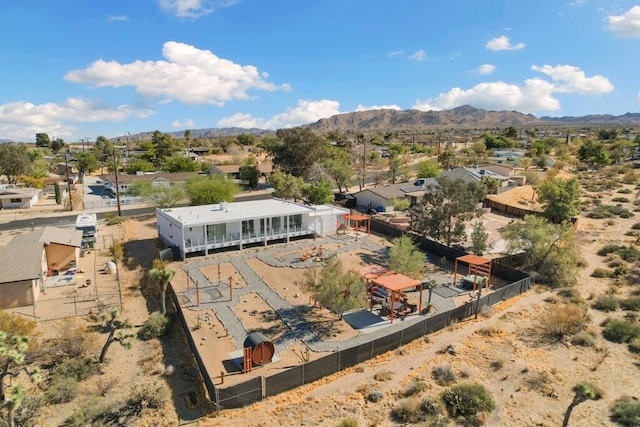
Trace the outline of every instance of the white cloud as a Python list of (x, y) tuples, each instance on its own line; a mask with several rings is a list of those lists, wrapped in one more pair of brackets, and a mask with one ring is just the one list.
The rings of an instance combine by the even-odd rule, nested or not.
[(427, 59), (427, 56), (425, 52), (421, 49), (419, 49), (412, 55), (408, 58), (419, 62)]
[(579, 5), (585, 2), (587, 0), (575, 0), (575, 1), (568, 3), (567, 6), (571, 7)]
[(640, 103), (640, 93), (638, 93), (636, 101), (639, 105)]
[(606, 17), (609, 27), (608, 29), (615, 34), (622, 37), (640, 37), (640, 6), (637, 5), (630, 8), (628, 11), (621, 15), (611, 15)]
[(226, 7), (231, 6), (236, 3), (236, 0), (157, 0), (160, 7), (164, 11), (182, 19), (191, 19), (195, 20), (214, 12), (215, 8)]
[(406, 54), (405, 53), (405, 51), (401, 51), (401, 50), (399, 51), (392, 51), (388, 53), (387, 54), (388, 57), (392, 57), (402, 55)]
[(114, 108), (105, 106), (100, 103), (79, 98), (68, 98), (63, 104), (49, 103), (36, 105), (32, 103), (19, 101), (0, 105), (0, 135), (9, 135), (13, 138), (25, 141), (32, 141), (36, 132), (46, 132), (63, 138), (72, 134), (74, 128), (66, 122), (96, 122), (105, 121), (120, 122), (130, 117), (145, 118), (152, 114), (153, 110), (146, 108), (141, 108), (129, 105), (121, 105)]
[(266, 129), (271, 129), (286, 128), (314, 122), (322, 118), (326, 118), (340, 113), (339, 106), (339, 102), (325, 99), (320, 101), (303, 100), (299, 100), (296, 107), (292, 108), (288, 108), (286, 112), (278, 114), (267, 120), (252, 117), (251, 115), (238, 113), (217, 122), (217, 126), (227, 127), (231, 127), (235, 126), (249, 128), (254, 127)]
[(491, 74), (496, 70), (496, 66), (491, 64), (481, 64), (474, 72), (481, 75), (486, 75)]
[(250, 98), (248, 90), (264, 90), (268, 91), (291, 90), (288, 84), (277, 86), (267, 81), (268, 73), (260, 73), (255, 66), (237, 64), (229, 60), (220, 58), (208, 50), (202, 50), (187, 44), (170, 41), (163, 44), (163, 55), (168, 61), (137, 61), (127, 64), (121, 64), (115, 61), (106, 61), (99, 59), (86, 68), (70, 71), (63, 77), (69, 82), (90, 84), (96, 87), (114, 87), (133, 86), (139, 94), (151, 97), (162, 97), (191, 105), (207, 104), (221, 106), (227, 101), (239, 99), (245, 100)]
[(386, 109), (397, 110), (401, 110), (403, 109), (399, 106), (395, 104), (385, 105), (379, 105), (365, 106), (360, 104), (356, 107), (355, 111), (358, 112), (362, 111), (379, 110)]
[(125, 21), (129, 20), (127, 19), (129, 18), (125, 15), (118, 15), (116, 16), (112, 15), (108, 15), (107, 17), (110, 22)]
[(193, 128), (195, 125), (193, 120), (191, 119), (187, 119), (186, 121), (182, 122), (181, 122), (177, 120), (173, 121), (171, 125), (172, 128)]
[(578, 67), (567, 65), (558, 65), (554, 67), (549, 65), (537, 66), (533, 65), (531, 68), (549, 76), (555, 83), (556, 92), (588, 94), (599, 94), (612, 92), (614, 88), (608, 78), (599, 75), (595, 75), (591, 77), (587, 77), (584, 72)]
[(495, 110), (517, 110), (523, 112), (533, 112), (542, 110), (554, 111), (560, 108), (558, 100), (552, 97), (553, 85), (541, 79), (529, 79), (521, 86), (506, 83), (501, 81), (485, 83), (481, 83), (467, 90), (459, 88), (453, 88), (449, 92), (440, 94), (436, 97), (417, 101), (412, 108), (424, 111), (449, 109), (468, 104), (476, 107)]
[(515, 51), (523, 49), (526, 46), (525, 43), (518, 43), (514, 45), (510, 43), (510, 38), (504, 35), (502, 35), (491, 40), (487, 42), (485, 46), (487, 50), (498, 51), (506, 50), (509, 51)]
[(469, 89), (454, 88), (435, 97), (417, 101), (412, 108), (425, 111), (449, 109), (468, 104), (476, 107), (493, 110), (515, 110), (527, 113), (533, 113), (543, 111), (556, 111), (561, 108), (559, 100), (553, 95), (559, 93), (576, 93), (589, 95), (607, 93), (615, 89), (606, 77), (600, 76), (586, 77), (585, 73), (577, 67), (562, 65), (554, 67), (533, 65), (532, 69), (551, 77), (552, 81), (548, 81), (541, 78), (526, 79), (521, 85), (507, 83), (502, 81), (481, 83)]

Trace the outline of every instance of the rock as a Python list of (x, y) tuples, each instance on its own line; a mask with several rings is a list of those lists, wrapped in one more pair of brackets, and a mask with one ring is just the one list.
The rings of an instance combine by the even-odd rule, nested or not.
[(380, 401), (383, 399), (384, 395), (381, 391), (377, 390), (373, 390), (368, 394), (367, 399), (370, 403), (371, 402), (375, 403)]

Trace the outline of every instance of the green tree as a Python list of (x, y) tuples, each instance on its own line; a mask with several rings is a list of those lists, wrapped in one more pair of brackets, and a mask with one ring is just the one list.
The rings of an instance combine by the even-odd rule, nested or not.
[(458, 161), (457, 156), (455, 151), (452, 147), (448, 147), (438, 155), (438, 161), (442, 166), (443, 169), (447, 170), (451, 170), (458, 165)]
[(257, 187), (259, 181), (260, 173), (257, 166), (257, 161), (255, 156), (251, 155), (244, 160), (243, 164), (240, 168), (240, 179), (245, 182), (248, 187), (252, 188)]
[(408, 235), (403, 235), (392, 240), (393, 245), (389, 251), (388, 265), (391, 270), (415, 279), (421, 280), (424, 276), (425, 258), (425, 254), (418, 249), (417, 246)]
[(611, 160), (609, 157), (607, 147), (602, 142), (591, 140), (587, 140), (581, 144), (578, 150), (578, 155), (579, 159), (589, 164), (597, 166), (602, 166), (610, 164)]
[(162, 163), (161, 169), (167, 172), (173, 173), (180, 172), (193, 172), (198, 170), (198, 166), (197, 162), (190, 158), (182, 155), (175, 156), (165, 157)]
[(307, 128), (296, 127), (298, 128), (280, 129), (276, 131), (276, 141), (265, 145), (265, 150), (272, 156), (274, 165), (279, 167), (284, 171), (295, 176), (304, 176), (312, 164), (321, 159), (323, 152), (322, 148), (323, 144), (323, 140), (311, 130)]
[(20, 176), (29, 173), (31, 166), (31, 159), (24, 144), (0, 144), (0, 174), (6, 175), (9, 184), (17, 184)]
[(615, 129), (600, 129), (598, 133), (598, 139), (601, 140), (612, 141), (616, 139), (618, 135), (618, 131)]
[(427, 178), (436, 177), (443, 171), (439, 163), (433, 160), (424, 160), (417, 164), (416, 167), (417, 176), (420, 178)]
[(484, 254), (488, 248), (488, 244), (489, 234), (486, 230), (484, 224), (480, 221), (476, 221), (473, 226), (471, 234), (472, 248), (474, 254), (480, 256)]
[(146, 160), (140, 158), (136, 158), (131, 161), (125, 166), (125, 170), (127, 174), (134, 175), (138, 172), (154, 172), (156, 169), (154, 165), (150, 162)]
[(353, 156), (345, 148), (331, 146), (327, 146), (325, 149), (326, 155), (321, 162), (327, 172), (335, 182), (340, 193), (344, 190), (347, 191), (352, 182), (353, 172)]
[(5, 391), (4, 384), (6, 376), (15, 376), (17, 373), (16, 368), (23, 364), (29, 347), (28, 341), (22, 335), (10, 335), (4, 331), (0, 331), (0, 401), (5, 400)]
[(400, 181), (404, 181), (408, 178), (409, 170), (406, 161), (403, 156), (397, 155), (392, 155), (389, 160), (389, 170), (390, 180), (392, 184), (395, 184), (397, 180)]
[(570, 286), (576, 282), (577, 266), (577, 260), (578, 256), (575, 243), (575, 232), (570, 223), (556, 224), (550, 223), (544, 218), (537, 216), (530, 215), (525, 217), (523, 221), (515, 221), (506, 225), (501, 236), (506, 240), (508, 254), (519, 254), (517, 267), (537, 274), (551, 286)]
[(80, 183), (83, 183), (85, 173), (90, 173), (95, 170), (99, 169), (99, 163), (94, 153), (90, 152), (80, 152), (76, 155), (78, 160), (77, 163), (78, 169), (80, 176)]
[(310, 184), (303, 185), (302, 189), (302, 193), (306, 200), (311, 205), (319, 205), (331, 203), (334, 199), (331, 182), (325, 178), (322, 178)]
[(122, 321), (118, 319), (120, 315), (120, 310), (115, 309), (102, 315), (102, 327), (104, 332), (108, 332), (107, 340), (103, 346), (101, 352), (99, 359), (99, 363), (104, 363), (109, 347), (116, 341), (126, 348), (130, 349), (132, 345), (130, 340), (134, 335), (126, 332), (134, 326), (127, 320)]
[(15, 414), (16, 410), (20, 407), (25, 396), (24, 390), (21, 384), (17, 384), (12, 387), (11, 393), (9, 397), (4, 403), (8, 410), (7, 421), (9, 427), (15, 427)]
[(342, 319), (343, 314), (347, 311), (365, 307), (366, 303), (365, 289), (360, 279), (352, 273), (344, 270), (341, 262), (335, 254), (325, 259), (323, 268), (317, 269), (309, 269), (304, 272), (304, 280), (301, 284), (301, 288), (306, 292), (310, 293), (318, 302), (335, 313)]
[(242, 133), (238, 135), (237, 135), (236, 139), (240, 145), (248, 146), (252, 146), (256, 144), (256, 139), (255, 135), (251, 134)]
[(184, 201), (187, 197), (184, 185), (176, 183), (165, 185), (154, 185), (149, 181), (135, 181), (129, 188), (128, 194), (147, 198), (155, 206), (159, 208), (170, 208), (175, 206)]
[(55, 138), (50, 142), (49, 146), (53, 153), (56, 154), (62, 149), (66, 146), (66, 145), (63, 139), (59, 138)]
[(293, 198), (295, 200), (302, 196), (302, 188), (304, 184), (303, 180), (300, 178), (283, 172), (279, 170), (275, 170), (268, 179), (274, 190), (274, 196), (285, 199), (289, 199)]
[(36, 147), (41, 147), (48, 148), (50, 144), (51, 141), (49, 135), (46, 133), (36, 133), (35, 137), (36, 143)]
[(563, 427), (567, 427), (569, 424), (569, 420), (572, 412), (575, 407), (580, 404), (588, 400), (598, 400), (603, 397), (603, 392), (597, 387), (589, 383), (585, 382), (581, 382), (574, 386), (573, 390), (575, 394), (573, 399), (566, 411), (563, 421)]
[(160, 291), (161, 297), (161, 314), (166, 316), (166, 291), (168, 286), (175, 274), (175, 270), (165, 269), (163, 264), (161, 268), (154, 268), (149, 271), (149, 276), (154, 283)]
[(241, 191), (236, 184), (226, 177), (220, 174), (214, 174), (207, 177), (194, 177), (188, 180), (186, 186), (186, 191), (191, 205), (199, 205), (216, 204), (225, 201), (229, 202), (233, 200), (234, 195)]
[(94, 153), (96, 157), (101, 164), (105, 164), (111, 161), (114, 153), (115, 147), (113, 143), (104, 136), (98, 136), (94, 148)]
[(466, 240), (465, 223), (479, 215), (481, 211), (477, 207), (478, 203), (486, 196), (486, 187), (479, 182), (474, 181), (467, 183), (460, 179), (452, 180), (440, 177), (438, 181), (439, 185), (425, 193), (422, 200), (409, 209), (409, 215), (411, 222), (411, 230), (424, 234), (449, 246), (455, 243)]
[(54, 186), (54, 192), (56, 204), (58, 204), (58, 205), (62, 203), (62, 195), (59, 183), (55, 181)]
[(498, 178), (489, 176), (483, 176), (481, 180), (481, 181), (487, 188), (487, 192), (490, 194), (496, 194), (499, 188), (500, 188), (501, 182)]
[(395, 197), (390, 200), (391, 205), (393, 206), (395, 211), (403, 211), (407, 210), (410, 206), (411, 201), (407, 198), (405, 197), (397, 198)]
[(538, 200), (543, 204), (544, 212), (544, 216), (553, 223), (558, 224), (569, 220), (579, 213), (578, 208), (580, 203), (581, 189), (579, 181), (575, 178), (565, 180), (558, 178), (553, 178), (537, 186)]
[(155, 155), (155, 162), (156, 166), (161, 166), (166, 158), (172, 156), (175, 152), (179, 150), (179, 147), (174, 139), (169, 134), (161, 132), (157, 130), (153, 132), (151, 142), (153, 146), (153, 151)]

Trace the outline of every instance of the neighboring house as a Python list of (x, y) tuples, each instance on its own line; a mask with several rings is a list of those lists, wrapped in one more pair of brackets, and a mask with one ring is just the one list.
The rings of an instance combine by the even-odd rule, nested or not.
[(245, 244), (262, 243), (266, 246), (269, 241), (282, 240), (289, 242), (291, 237), (323, 235), (336, 232), (339, 226), (348, 220), (349, 210), (331, 205), (309, 206), (279, 199), (224, 203), (209, 205), (163, 209), (156, 209), (158, 235), (167, 246), (177, 247), (183, 260), (189, 254), (198, 254), (208, 255), (210, 251), (222, 248), (237, 246), (241, 250)]
[[(221, 174), (233, 179), (237, 180), (241, 180), (240, 167), (241, 169), (242, 165), (212, 165), (208, 173), (215, 174)], [(257, 166), (260, 176), (264, 176), (266, 177), (270, 176), (273, 171), (273, 166), (272, 162), (260, 162)]]
[(425, 179), (428, 181), (421, 181), (419, 186), (408, 182), (396, 184), (390, 184), (382, 186), (363, 190), (354, 194), (357, 201), (358, 209), (367, 211), (374, 210), (378, 212), (389, 212), (394, 210), (393, 199), (409, 198), (414, 204), (417, 199), (421, 198), (431, 185), (437, 185), (436, 179)]
[(55, 173), (60, 176), (66, 176), (68, 170), (68, 172), (69, 176), (76, 175), (78, 172), (77, 168), (70, 162), (60, 162), (55, 165)]
[[(177, 183), (183, 183), (191, 178), (199, 175), (199, 172), (181, 172), (177, 173), (148, 173), (132, 175), (124, 174), (118, 174), (118, 185), (120, 194), (123, 195), (127, 194), (131, 185), (136, 182), (143, 181), (147, 181), (156, 186), (166, 186)], [(105, 175), (101, 175), (101, 179), (104, 183), (106, 189), (116, 195), (116, 190), (115, 175), (112, 173)]]
[(13, 187), (11, 188), (0, 188), (0, 209), (14, 209), (31, 208), (37, 203), (42, 193), (42, 189), (31, 188)]
[(478, 167), (478, 168), (461, 167), (448, 171), (443, 171), (440, 175), (440, 177), (445, 177), (451, 180), (461, 179), (466, 182), (481, 181), (485, 178), (493, 178), (498, 180), (499, 182), (498, 188), (518, 185), (515, 181), (511, 184), (510, 178), (494, 172), (488, 169)]
[(37, 301), (41, 289), (44, 285), (45, 276), (49, 273), (59, 272), (77, 264), (77, 260), (82, 239), (82, 232), (74, 229), (65, 229), (54, 227), (45, 228), (14, 236), (8, 244), (0, 247), (0, 262), (2, 266), (0, 270), (0, 309), (32, 305)]

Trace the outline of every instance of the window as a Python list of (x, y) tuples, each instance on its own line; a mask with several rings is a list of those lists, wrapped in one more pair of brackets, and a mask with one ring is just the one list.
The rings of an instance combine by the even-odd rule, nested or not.
[(271, 220), (271, 226), (274, 232), (281, 232), (281, 217), (272, 217)]
[(302, 216), (301, 214), (297, 214), (295, 215), (289, 216), (289, 228), (292, 229), (297, 229), (301, 228), (302, 224)]
[(214, 241), (214, 240), (218, 241), (223, 240), (226, 235), (226, 223), (220, 224), (211, 224), (206, 226), (207, 234), (207, 241)]
[(22, 199), (18, 198), (11, 198), (10, 201), (12, 203), (21, 203), (22, 201)]
[(253, 220), (249, 220), (247, 221), (242, 221), (242, 235), (245, 236), (249, 236), (254, 234), (255, 232), (254, 222)]

